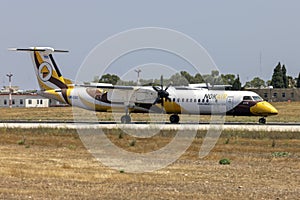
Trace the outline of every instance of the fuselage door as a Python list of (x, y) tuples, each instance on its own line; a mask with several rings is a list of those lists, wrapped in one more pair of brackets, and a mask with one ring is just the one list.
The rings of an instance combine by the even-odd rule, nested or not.
[(234, 105), (234, 96), (228, 96), (226, 100), (226, 110), (228, 111), (232, 109), (233, 109)]

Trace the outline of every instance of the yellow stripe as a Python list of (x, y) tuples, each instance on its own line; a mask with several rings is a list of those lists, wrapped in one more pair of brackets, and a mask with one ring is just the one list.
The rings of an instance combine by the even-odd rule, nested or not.
[[(39, 65), (43, 62), (43, 60), (40, 55), (36, 50), (35, 52), (36, 56), (39, 63)], [(39, 67), (40, 66), (38, 66), (38, 67)]]
[(52, 88), (47, 85), (42, 81), (38, 78), (39, 79), (37, 79), (41, 89), (42, 88), (45, 90), (53, 90), (53, 88)]
[(73, 86), (69, 86), (70, 85), (74, 83), (70, 80), (66, 78), (64, 78), (65, 85), (66, 83), (68, 85), (68, 89), (69, 88), (73, 88)]
[(69, 99), (69, 95), (70, 96), (73, 89), (74, 88), (68, 88), (66, 94), (67, 92), (67, 96), (68, 102), (71, 106), (72, 105), (72, 101)]
[(182, 109), (180, 105), (175, 102), (164, 101), (164, 108), (167, 113), (181, 113), (182, 111)]
[(52, 98), (64, 103), (66, 103), (63, 98), (58, 94), (60, 93), (58, 93), (54, 90), (47, 90), (43, 92), (49, 95), (53, 97)]
[(52, 95), (53, 95), (53, 98), (61, 102), (65, 102), (61, 96), (56, 92), (55, 91), (54, 89), (48, 86), (38, 78), (38, 82), (40, 86), (41, 89), (42, 87), (45, 91), (45, 93)]

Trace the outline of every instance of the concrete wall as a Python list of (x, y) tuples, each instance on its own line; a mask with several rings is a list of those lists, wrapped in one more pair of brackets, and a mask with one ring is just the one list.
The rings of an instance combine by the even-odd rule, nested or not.
[(261, 89), (246, 89), (257, 93), (258, 94), (264, 99), (271, 102), (284, 101), (300, 101), (300, 88), (287, 88), (283, 89), (275, 88), (265, 88)]

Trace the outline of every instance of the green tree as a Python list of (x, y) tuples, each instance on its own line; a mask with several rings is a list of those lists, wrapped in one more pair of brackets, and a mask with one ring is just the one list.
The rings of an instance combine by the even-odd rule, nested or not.
[(215, 70), (213, 70), (212, 69), (211, 74), (207, 74), (203, 75), (203, 78), (206, 83), (210, 83), (212, 86), (216, 85), (223, 84), (223, 82), (221, 76), (219, 76), (219, 71)]
[(233, 85), (235, 79), (235, 75), (233, 74), (225, 74), (227, 75), (221, 74), (221, 78), (223, 82), (223, 84), (228, 85)]
[(172, 75), (169, 80), (171, 83), (172, 81), (172, 85), (175, 86), (179, 86), (188, 85), (189, 83), (187, 79), (185, 77), (178, 73), (177, 73), (173, 75)]
[(282, 76), (284, 87), (284, 88), (288, 88), (288, 82), (287, 73), (286, 75), (287, 71), (285, 65), (283, 65), (282, 68)]
[(218, 77), (219, 75), (219, 71), (217, 70), (213, 70), (212, 69), (211, 74), (213, 77)]
[(188, 83), (193, 83), (193, 79), (194, 77), (187, 72), (186, 71), (182, 71), (180, 72), (181, 76), (182, 76), (186, 79)]
[(274, 70), (271, 81), (271, 85), (275, 88), (284, 88), (283, 76), (282, 71), (282, 70), (281, 66), (280, 61), (275, 68), (274, 69)]
[(258, 77), (254, 77), (256, 78), (252, 78), (254, 79), (248, 82), (247, 81), (244, 87), (247, 88), (259, 88), (263, 86), (264, 87), (266, 86), (265, 83), (266, 82)]
[(241, 90), (241, 84), (240, 79), (238, 74), (237, 77), (234, 81), (232, 85), (232, 90)]
[(292, 78), (294, 77), (288, 76), (287, 75), (288, 87), (289, 88), (295, 88), (296, 86), (296, 79)]
[(298, 75), (296, 86), (298, 88), (300, 88), (300, 72)]
[(202, 76), (200, 76), (202, 75), (198, 73), (196, 74), (195, 75), (193, 79), (193, 83), (201, 83), (205, 82)]
[(110, 83), (114, 85), (118, 83), (117, 82), (121, 79), (116, 75), (112, 74), (107, 73), (109, 74), (102, 75), (100, 79), (99, 78), (99, 83)]

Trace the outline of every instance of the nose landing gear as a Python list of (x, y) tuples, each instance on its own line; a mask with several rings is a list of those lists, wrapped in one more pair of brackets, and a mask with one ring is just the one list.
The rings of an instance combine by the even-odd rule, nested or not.
[(266, 124), (266, 119), (267, 118), (263, 117), (259, 119), (259, 124)]

